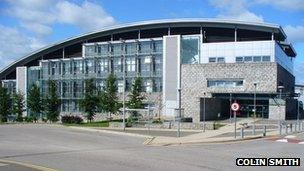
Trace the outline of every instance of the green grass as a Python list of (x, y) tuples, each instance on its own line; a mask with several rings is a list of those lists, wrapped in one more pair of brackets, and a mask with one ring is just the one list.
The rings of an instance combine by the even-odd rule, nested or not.
[(214, 130), (216, 130), (220, 128), (221, 127), (225, 126), (226, 124), (215, 123), (214, 126)]
[[(69, 126), (73, 126), (88, 127), (109, 127), (109, 122), (111, 121), (97, 121), (95, 122), (88, 123), (74, 124), (62, 124), (64, 125)], [(113, 120), (110, 122), (122, 122), (121, 118), (120, 120)]]

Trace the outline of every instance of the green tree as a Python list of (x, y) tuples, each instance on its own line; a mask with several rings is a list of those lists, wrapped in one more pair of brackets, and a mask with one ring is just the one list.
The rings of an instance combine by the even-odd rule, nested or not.
[(10, 106), (10, 96), (7, 89), (4, 87), (2, 87), (1, 81), (0, 83), (0, 122), (6, 122), (7, 120), (7, 116), (10, 112), (11, 107)]
[(17, 92), (13, 94), (13, 104), (12, 109), (13, 113), (17, 116), (16, 120), (19, 122), (22, 122), (23, 120), (22, 113), (23, 115), (25, 105), (24, 104), (24, 96), (21, 92)]
[(38, 117), (41, 113), (43, 109), (43, 105), (41, 96), (39, 86), (35, 84), (33, 84), (30, 89), (28, 93), (27, 102), (27, 107), (28, 107), (35, 122), (38, 120)]
[(96, 87), (94, 84), (94, 80), (92, 79), (90, 79), (85, 81), (85, 85), (84, 100), (83, 98), (80, 102), (80, 106), (85, 113), (86, 113), (86, 117), (89, 121), (90, 122), (93, 120), (96, 113), (97, 112), (98, 98), (96, 94)]
[(99, 107), (100, 111), (106, 112), (109, 113), (109, 118), (111, 121), (112, 117), (112, 114), (114, 114), (118, 112), (121, 105), (119, 102), (117, 94), (117, 90), (118, 90), (116, 83), (116, 78), (114, 74), (110, 74), (107, 78), (105, 87), (103, 89), (99, 96)]
[(47, 119), (51, 122), (57, 122), (60, 113), (60, 109), (61, 101), (57, 93), (57, 87), (55, 81), (51, 80), (49, 80), (48, 83), (49, 90), (46, 97), (45, 102), (45, 106), (44, 108)]
[[(140, 77), (138, 76), (137, 76), (134, 81), (132, 85), (132, 88), (130, 94), (128, 95), (129, 97), (129, 101), (127, 103), (128, 108), (133, 109), (140, 109), (144, 108), (143, 100), (146, 98), (141, 94), (142, 90), (142, 82)], [(129, 122), (131, 122), (136, 118), (138, 117), (138, 113), (137, 111), (133, 111), (131, 116), (130, 116), (129, 120), (132, 120)]]

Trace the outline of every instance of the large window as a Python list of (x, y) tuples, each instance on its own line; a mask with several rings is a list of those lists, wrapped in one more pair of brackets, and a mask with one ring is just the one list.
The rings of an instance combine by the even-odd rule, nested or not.
[(135, 42), (131, 42), (133, 43), (126, 43), (125, 48), (126, 46), (126, 54), (129, 55), (133, 55), (137, 53), (137, 43)]
[(198, 36), (182, 36), (181, 43), (181, 55), (182, 63), (187, 64), (192, 64), (199, 63), (200, 41), (200, 37)]
[(104, 73), (108, 72), (109, 69), (108, 64), (108, 59), (106, 58), (101, 58), (103, 59), (99, 59), (98, 63), (97, 67), (98, 65), (98, 73)]
[(78, 74), (82, 74), (83, 72), (83, 60), (76, 60), (75, 59), (73, 68), (74, 74), (74, 75)]
[(243, 80), (228, 80), (222, 79), (224, 80), (208, 80), (207, 82), (207, 86), (210, 87), (239, 87), (243, 86)]
[(114, 56), (118, 56), (122, 55), (123, 49), (123, 48), (122, 44), (115, 44), (112, 46), (113, 50), (113, 54)]
[(141, 53), (146, 54), (151, 53), (151, 42), (149, 41), (142, 41), (144, 42), (140, 42), (139, 46), (140, 52)]
[(130, 57), (126, 58), (126, 71), (129, 72), (135, 72), (136, 70), (136, 58), (134, 57)]

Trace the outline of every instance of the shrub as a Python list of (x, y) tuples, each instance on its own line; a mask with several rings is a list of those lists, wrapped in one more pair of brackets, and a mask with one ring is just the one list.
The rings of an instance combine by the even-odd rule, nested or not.
[(34, 118), (30, 116), (25, 116), (24, 119), (24, 121), (30, 123), (28, 122), (33, 122), (34, 120)]
[(155, 120), (154, 119), (152, 123), (158, 124), (162, 124), (164, 122), (159, 118)]
[(61, 122), (64, 124), (80, 124), (84, 121), (83, 120), (80, 116), (75, 115), (77, 116), (71, 115), (66, 115), (61, 117)]

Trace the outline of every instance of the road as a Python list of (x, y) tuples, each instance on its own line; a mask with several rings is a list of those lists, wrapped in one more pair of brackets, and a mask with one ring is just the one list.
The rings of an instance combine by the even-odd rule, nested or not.
[[(15, 161), (31, 164), (64, 171), (73, 171), (122, 170), (190, 170), (216, 170), (214, 171), (226, 170), (304, 170), (303, 166), (299, 167), (239, 167), (235, 166), (235, 160), (239, 157), (301, 157), (301, 162), (304, 163), (304, 144), (283, 143), (269, 140), (261, 140), (249, 141), (238, 143), (210, 144), (182, 145), (178, 146), (145, 146), (142, 144), (145, 139), (141, 137), (125, 136), (106, 133), (101, 133), (77, 130), (70, 128), (55, 125), (29, 124), (23, 125), (0, 125), (0, 159)], [(0, 166), (1, 171), (5, 168)]]

